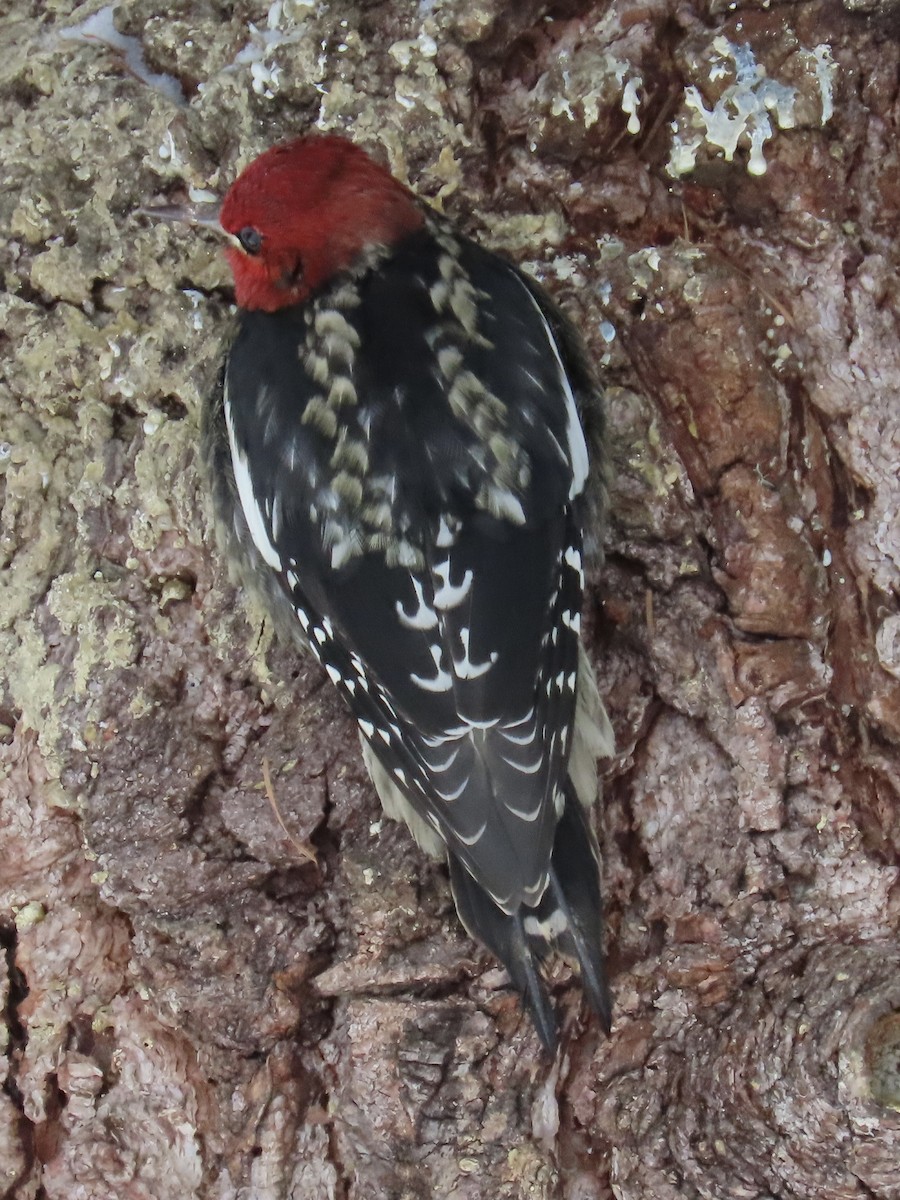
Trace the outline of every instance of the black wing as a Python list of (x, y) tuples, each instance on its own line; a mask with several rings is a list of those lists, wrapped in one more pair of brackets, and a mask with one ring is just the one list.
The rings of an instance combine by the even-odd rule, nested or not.
[(365, 738), (416, 810), (438, 830), (458, 858), (505, 912), (539, 900), (545, 888), (571, 738), (582, 584), (580, 502), (587, 474), (587, 454), (554, 320), (511, 265), (431, 225), (385, 257), (338, 282), (303, 307), (274, 314), (244, 314), (226, 369), (224, 415), (244, 522), (257, 550), (281, 583), (313, 648), (353, 708)]

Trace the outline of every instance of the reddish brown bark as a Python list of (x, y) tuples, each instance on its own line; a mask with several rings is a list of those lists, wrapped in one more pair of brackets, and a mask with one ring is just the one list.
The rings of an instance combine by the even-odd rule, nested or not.
[[(10, 1197), (249, 1200), (413, 1197), (659, 1200), (900, 1197), (900, 948), (898, 907), (900, 690), (898, 399), (900, 395), (900, 88), (896, 5), (820, 2), (761, 8), (640, 3), (359, 5), (343, 13), (289, 2), (269, 15), (281, 37), (264, 42), (268, 6), (144, 2), (120, 6), (118, 29), (141, 42), (148, 67), (177, 79), (187, 106), (140, 81), (124, 48), (59, 37), (85, 14), (19, 3), (3, 30), (0, 223), (12, 236), (3, 251), (0, 650), (5, 665), (0, 830), (0, 933), (4, 947), (0, 1183)], [(357, 137), (473, 233), (536, 270), (584, 332), (605, 388), (614, 473), (605, 566), (590, 581), (592, 649), (619, 745), (598, 806), (617, 1020), (609, 1041), (583, 1017), (577, 984), (559, 967), (554, 985), (566, 1022), (566, 1052), (550, 1066), (495, 964), (461, 934), (443, 876), (377, 808), (351, 725), (318, 669), (273, 641), (222, 576), (205, 520), (195, 454), (199, 400), (227, 323), (226, 279), (214, 247), (196, 235), (147, 228), (131, 215), (138, 204), (200, 186), (221, 188), (256, 151), (316, 120)], [(763, 175), (750, 175), (749, 125), (730, 162), (695, 122), (734, 86), (743, 46), (775, 86)], [(666, 167), (696, 134), (693, 169), (675, 179)], [(778, 127), (780, 87), (794, 93), (793, 121)]]

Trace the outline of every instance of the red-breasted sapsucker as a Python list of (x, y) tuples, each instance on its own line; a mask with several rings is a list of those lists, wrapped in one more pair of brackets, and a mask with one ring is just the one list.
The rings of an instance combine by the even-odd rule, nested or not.
[(366, 764), (388, 815), (404, 817), (422, 848), (447, 859), (456, 907), (464, 926), (502, 961), (524, 997), (544, 1045), (556, 1046), (556, 1020), (541, 974), (541, 960), (553, 949), (578, 963), (590, 1005), (608, 1028), (611, 1004), (604, 975), (598, 848), (587, 813), (596, 796), (596, 757), (611, 750), (609, 726), (579, 634), (583, 581), (582, 540), (592, 471), (581, 415), (585, 402), (597, 412), (596, 394), (578, 338), (543, 291), (517, 268), (462, 236), (357, 146), (338, 136), (312, 135), (272, 148), (251, 164), (231, 187), (219, 212), (239, 308), (237, 329), (203, 426), (217, 509), (246, 579), (256, 582), (283, 625), (285, 609), (348, 704), (358, 722)]

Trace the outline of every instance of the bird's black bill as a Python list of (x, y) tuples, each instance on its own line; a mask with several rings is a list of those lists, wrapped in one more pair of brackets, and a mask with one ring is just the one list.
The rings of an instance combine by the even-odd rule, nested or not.
[(227, 236), (220, 222), (221, 202), (204, 203), (197, 204), (141, 206), (136, 210), (137, 214), (153, 219), (210, 229), (213, 231)]

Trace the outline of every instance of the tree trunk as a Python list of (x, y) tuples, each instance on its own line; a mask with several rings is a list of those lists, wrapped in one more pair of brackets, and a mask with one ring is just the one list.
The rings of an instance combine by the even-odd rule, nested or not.
[[(0, 696), (0, 939), (4, 944), (0, 1183), (15, 1200), (394, 1200), (607, 1200), (839, 1200), (900, 1197), (900, 687), (900, 246), (900, 9), (889, 0), (749, 5), (445, 0), (346, 4), (136, 0), (84, 24), (89, 8), (14, 1), (0, 28), (0, 224), (11, 236), (2, 252)], [(605, 561), (590, 578), (591, 649), (618, 740), (598, 807), (616, 1024), (609, 1040), (586, 1016), (568, 968), (552, 971), (566, 1032), (559, 1060), (548, 1062), (496, 963), (462, 934), (444, 876), (380, 810), (361, 764), (355, 729), (319, 668), (275, 640), (259, 612), (228, 583), (209, 530), (196, 453), (200, 398), (218, 362), (229, 319), (228, 276), (212, 238), (148, 224), (134, 212), (140, 204), (226, 186), (260, 149), (312, 126), (349, 133), (475, 237), (531, 269), (583, 330), (604, 389), (614, 476)]]

